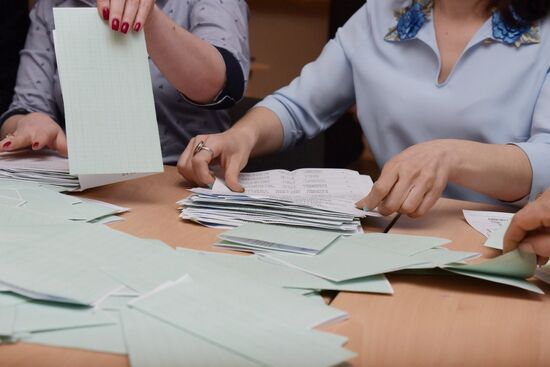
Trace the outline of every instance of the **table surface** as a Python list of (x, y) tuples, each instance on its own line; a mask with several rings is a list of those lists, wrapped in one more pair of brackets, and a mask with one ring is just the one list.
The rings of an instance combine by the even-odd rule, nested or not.
[[(395, 292), (394, 296), (381, 296), (370, 294), (339, 293), (331, 305), (350, 314), (349, 320), (325, 329), (349, 337), (348, 348), (359, 354), (351, 363), (355, 366), (449, 366), (521, 366), (550, 365), (550, 349), (547, 341), (550, 337), (550, 297), (533, 294), (523, 290), (462, 276), (446, 275), (393, 275), (388, 276)], [(418, 219), (401, 217), (388, 233), (436, 236), (451, 239), (452, 243), (446, 247), (457, 250), (481, 252), (484, 258), (498, 256), (498, 251), (482, 246), (486, 239), (463, 220), (462, 209), (483, 210), (500, 210), (494, 207), (482, 204), (443, 199), (425, 217)], [(550, 287), (540, 282), (536, 282), (545, 292), (549, 293)]]
[[(393, 296), (366, 294), (339, 293), (330, 305), (349, 312), (350, 320), (323, 328), (349, 337), (348, 348), (358, 353), (358, 357), (351, 361), (351, 365), (479, 365), (484, 364), (521, 365), (550, 364), (550, 348), (544, 348), (545, 337), (550, 337), (550, 330), (541, 326), (550, 324), (549, 297), (528, 294), (527, 292), (463, 277), (391, 275), (390, 280), (395, 291)], [(177, 201), (188, 195), (185, 183), (173, 167), (166, 167), (163, 174), (89, 190), (83, 196), (131, 208), (131, 212), (124, 214), (125, 221), (111, 224), (111, 227), (139, 237), (160, 239), (170, 245), (210, 251), (219, 251), (212, 246), (221, 230), (210, 229), (180, 220)], [(394, 225), (391, 220), (370, 218), (364, 227), (365, 231), (416, 234), (439, 236), (453, 240), (451, 248), (481, 252), (488, 257), (495, 256), (497, 251), (481, 247), (484, 238), (468, 226), (462, 218), (461, 209), (492, 210), (486, 205), (462, 202), (442, 199), (426, 218), (415, 220), (400, 217)], [(128, 366), (128, 358), (123, 356), (19, 343), (0, 347), (0, 365), (4, 367), (13, 366)]]

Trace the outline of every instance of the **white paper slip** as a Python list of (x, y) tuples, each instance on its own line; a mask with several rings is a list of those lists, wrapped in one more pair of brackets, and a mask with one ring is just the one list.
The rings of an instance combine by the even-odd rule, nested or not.
[[(361, 176), (358, 172), (344, 169), (301, 169), (295, 171), (275, 170), (240, 174), (239, 179), (245, 190), (246, 195), (259, 198), (264, 197), (291, 202), (338, 212), (346, 213), (361, 217), (367, 214), (363, 211), (355, 208), (355, 202), (366, 196), (372, 188), (373, 183), (369, 176)], [(230, 190), (221, 179), (216, 179), (212, 189), (213, 193), (226, 194), (232, 194)]]
[[(143, 32), (131, 32), (126, 35), (112, 31), (98, 16), (96, 9), (88, 8), (54, 8), (55, 29), (54, 37), (57, 60), (64, 102), (70, 173), (74, 175), (88, 175), (83, 180), (93, 185), (104, 184), (120, 177), (119, 175), (147, 174), (162, 172), (163, 166), (148, 59)], [(104, 175), (105, 180), (95, 175)]]
[(463, 214), (467, 222), (475, 229), (486, 237), (488, 238), (492, 233), (503, 225), (507, 225), (513, 216), (513, 213), (499, 212), (483, 211), (463, 210)]

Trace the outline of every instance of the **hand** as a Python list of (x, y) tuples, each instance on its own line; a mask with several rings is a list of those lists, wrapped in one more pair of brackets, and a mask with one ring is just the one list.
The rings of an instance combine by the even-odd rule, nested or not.
[(377, 209), (382, 215), (389, 215), (397, 212), (413, 217), (417, 217), (426, 213), (438, 200), (446, 186), (456, 161), (448, 142), (441, 140), (434, 140), (409, 147), (386, 163), (379, 178), (374, 185), (370, 194), (356, 204), (360, 208)]
[(538, 261), (541, 265), (547, 263), (550, 256), (550, 190), (547, 190), (542, 196), (535, 201), (528, 204), (514, 216), (504, 237), (504, 251), (507, 252), (514, 250), (518, 247), (524, 251), (534, 253), (538, 255)]
[(32, 147), (33, 150), (40, 150), (46, 147), (56, 151), (62, 155), (67, 156), (67, 144), (65, 134), (60, 126), (46, 114), (42, 113), (32, 113), (22, 116), (17, 116), (11, 117), (19, 119), (13, 124), (14, 128), (11, 133), (7, 134), (0, 142), (0, 151), (12, 151)]
[(154, 0), (97, 0), (97, 8), (102, 19), (107, 21), (108, 20), (112, 30), (126, 34), (131, 29), (138, 33), (143, 28), (150, 14), (154, 8), (155, 2)]
[[(200, 186), (208, 186), (213, 184), (215, 179), (209, 169), (209, 165), (220, 165), (225, 173), (225, 181), (227, 185), (232, 191), (239, 192), (244, 192), (244, 188), (240, 184), (238, 178), (240, 171), (246, 166), (252, 150), (255, 144), (255, 139), (248, 133), (246, 128), (241, 129), (233, 128), (223, 133), (210, 135), (201, 135), (197, 136), (190, 141), (180, 158), (177, 165), (179, 173), (189, 181)], [(212, 151), (202, 150), (195, 154), (195, 149), (201, 141)]]

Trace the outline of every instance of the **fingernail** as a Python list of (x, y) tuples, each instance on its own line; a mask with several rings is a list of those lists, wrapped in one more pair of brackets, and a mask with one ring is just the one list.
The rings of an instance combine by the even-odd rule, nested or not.
[(109, 20), (109, 8), (105, 7), (104, 7), (102, 11), (103, 19), (105, 20)]
[(9, 142), (4, 143), (3, 148), (9, 148), (7, 147), (11, 146), (11, 142), (7, 141)]
[(139, 22), (134, 25), (134, 30), (135, 32), (139, 32), (141, 28), (141, 23)]
[(39, 143), (37, 142), (35, 142), (32, 146), (33, 149), (35, 149), (39, 147)]
[(112, 20), (112, 30), (117, 31), (119, 30), (119, 24), (120, 26), (119, 20), (115, 18), (115, 19)]
[(125, 22), (124, 22), (121, 27), (121, 31), (124, 35), (125, 34), (128, 32), (129, 28), (129, 23)]

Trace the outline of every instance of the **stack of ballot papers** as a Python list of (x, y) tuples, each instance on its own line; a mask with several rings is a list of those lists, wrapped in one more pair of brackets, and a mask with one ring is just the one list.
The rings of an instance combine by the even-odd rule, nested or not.
[(369, 194), (373, 184), (371, 178), (351, 170), (339, 169), (302, 169), (294, 171), (275, 170), (241, 174), (239, 179), (246, 192), (242, 194), (232, 192), (221, 179), (216, 179), (212, 189), (195, 188), (192, 195), (178, 202), (181, 207), (181, 218), (212, 227), (223, 228), (231, 228), (247, 222), (253, 222), (317, 228), (342, 232), (357, 232), (361, 230), (359, 219), (366, 216), (366, 212), (355, 207), (356, 202)]
[(143, 32), (131, 32), (127, 35), (112, 31), (92, 8), (54, 8), (55, 29), (53, 33), (57, 63), (64, 105), (64, 112), (68, 149), (68, 160), (53, 153), (25, 152), (0, 154), (0, 178), (53, 185), (68, 190), (79, 190), (122, 181), (162, 172), (163, 166), (158, 127), (156, 117), (148, 57)]

